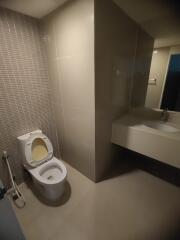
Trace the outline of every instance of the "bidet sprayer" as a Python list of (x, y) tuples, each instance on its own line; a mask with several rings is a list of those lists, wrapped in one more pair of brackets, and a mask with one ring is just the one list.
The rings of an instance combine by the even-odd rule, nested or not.
[[(7, 165), (7, 167), (8, 169), (11, 182), (13, 191), (12, 193), (12, 197), (17, 207), (21, 208), (25, 206), (25, 202), (26, 203), (24, 198), (21, 192), (20, 191), (18, 186), (15, 181), (15, 177), (13, 176), (9, 162), (8, 155), (7, 151), (3, 151), (3, 154), (2, 159), (4, 159)], [(15, 201), (19, 199), (21, 202), (21, 204), (20, 204), (17, 202)]]
[(3, 156), (2, 157), (3, 159), (7, 159), (8, 158), (8, 154), (7, 151), (3, 151)]

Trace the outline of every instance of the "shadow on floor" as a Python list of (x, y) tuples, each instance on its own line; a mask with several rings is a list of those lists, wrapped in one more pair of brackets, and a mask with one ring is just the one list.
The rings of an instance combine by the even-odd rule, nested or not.
[(152, 175), (157, 177), (161, 179), (178, 187), (180, 187), (180, 169), (174, 167), (164, 163), (158, 161), (148, 157), (135, 152), (129, 150), (125, 150), (127, 155), (128, 159), (135, 164), (137, 169), (140, 169), (151, 174)]
[(127, 153), (124, 148), (118, 147), (120, 146), (113, 145), (113, 149), (114, 153), (113, 158), (113, 162), (112, 164), (101, 180), (102, 181), (117, 177), (121, 175), (127, 174), (138, 170), (137, 164), (133, 161), (132, 160)]
[(127, 174), (133, 171), (142, 170), (165, 181), (174, 185), (178, 187), (180, 187), (180, 169), (174, 167), (158, 161), (130, 150), (117, 146), (113, 146), (116, 150), (116, 155), (114, 158), (114, 160), (110, 170), (106, 173), (104, 178), (101, 180), (106, 180), (112, 178), (125, 174)]
[(46, 205), (54, 207), (58, 207), (63, 205), (67, 203), (66, 202), (70, 199), (71, 193), (71, 188), (69, 183), (66, 179), (65, 186), (65, 191), (63, 195), (59, 200), (55, 201), (50, 201), (46, 199), (43, 197), (35, 186), (31, 178), (32, 177), (27, 174), (26, 177), (26, 183), (28, 187), (32, 192), (38, 199), (41, 202)]
[(127, 174), (138, 170), (136, 166), (129, 159), (125, 160), (126, 159), (120, 159), (120, 161), (114, 162), (111, 166), (107, 173), (106, 173), (102, 179), (102, 181), (107, 180), (113, 178), (115, 178), (121, 175)]

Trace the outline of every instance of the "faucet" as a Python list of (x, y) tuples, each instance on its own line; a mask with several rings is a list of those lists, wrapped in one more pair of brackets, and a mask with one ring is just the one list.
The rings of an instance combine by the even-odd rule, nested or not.
[(167, 107), (167, 109), (163, 109), (161, 113), (161, 118), (160, 116), (161, 121), (165, 121), (164, 122), (168, 121), (169, 116), (168, 109)]

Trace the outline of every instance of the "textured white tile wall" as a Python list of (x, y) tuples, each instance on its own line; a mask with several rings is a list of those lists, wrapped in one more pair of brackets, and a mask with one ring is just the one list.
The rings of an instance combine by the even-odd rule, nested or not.
[(23, 180), (23, 172), (21, 164), (21, 158), (18, 151), (17, 140), (16, 141), (17, 136), (24, 134), (28, 132), (40, 128), (50, 138), (54, 146), (56, 155), (58, 151), (58, 144), (56, 136), (56, 128), (54, 122), (55, 119), (51, 103), (51, 85), (49, 81), (47, 63), (47, 58), (46, 54), (43, 34), (38, 20), (22, 15), (6, 9), (0, 8), (0, 176), (8, 187), (9, 181), (6, 165), (1, 160), (2, 150), (8, 150), (10, 157), (10, 163), (12, 167), (14, 175), (16, 175), (17, 181), (20, 182)]

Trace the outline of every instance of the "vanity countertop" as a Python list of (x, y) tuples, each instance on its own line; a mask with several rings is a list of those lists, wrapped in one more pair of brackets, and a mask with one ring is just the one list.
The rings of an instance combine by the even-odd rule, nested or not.
[[(123, 116), (117, 120), (113, 122), (112, 127), (112, 135), (111, 142), (134, 151), (163, 162), (179, 168), (180, 166), (180, 127), (170, 122), (162, 122), (156, 119), (152, 119), (144, 117), (131, 114), (128, 114)], [(159, 124), (166, 125), (171, 128), (178, 131), (168, 132), (153, 128), (148, 126), (147, 122), (150, 123), (154, 123), (158, 122)]]
[[(127, 114), (118, 119), (113, 122), (113, 128), (118, 126), (132, 128), (140, 130), (138, 131), (143, 131), (169, 138), (180, 140), (180, 126), (171, 122), (165, 122), (158, 120), (142, 117), (135, 116), (131, 114)], [(175, 132), (167, 132), (156, 129), (151, 128), (146, 125), (146, 122), (158, 122), (175, 128), (179, 131)]]

